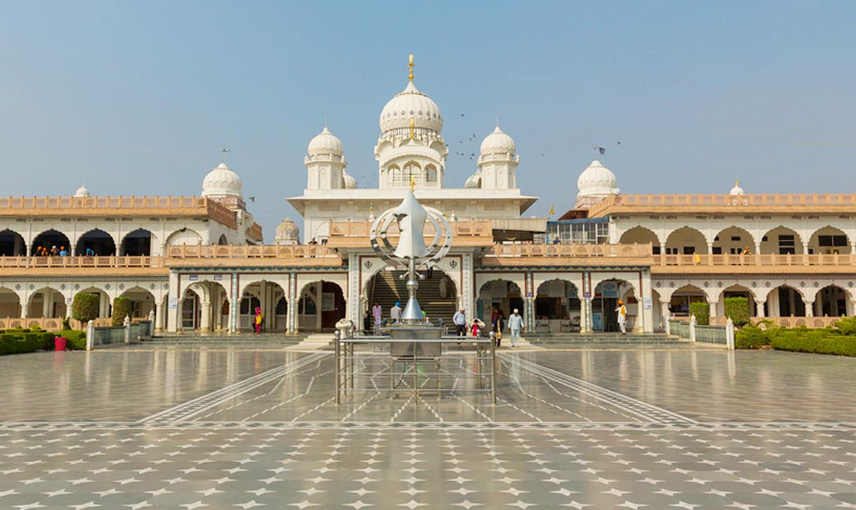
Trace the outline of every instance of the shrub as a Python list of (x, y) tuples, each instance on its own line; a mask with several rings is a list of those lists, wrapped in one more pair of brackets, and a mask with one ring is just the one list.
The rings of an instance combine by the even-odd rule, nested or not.
[(74, 296), (72, 307), (72, 314), (73, 318), (84, 323), (85, 323), (98, 317), (100, 302), (100, 295), (93, 293), (79, 293)]
[(85, 332), (73, 330), (65, 330), (61, 332), (60, 331), (59, 336), (65, 337), (68, 339), (67, 346), (68, 350), (86, 350), (86, 341)]
[(735, 326), (740, 327), (749, 324), (750, 315), (748, 299), (744, 297), (730, 297), (724, 299), (724, 310), (726, 318), (730, 318)]
[(771, 341), (773, 349), (800, 352), (852, 356), (856, 356), (856, 339), (851, 336), (834, 334), (821, 330), (798, 331), (790, 330), (775, 336)]
[(836, 322), (835, 326), (841, 334), (848, 336), (856, 336), (856, 317), (846, 317)]
[(112, 325), (115, 326), (120, 326), (124, 324), (125, 317), (130, 317), (133, 312), (132, 307), (132, 303), (130, 299), (126, 297), (116, 297), (113, 302)]
[(765, 331), (756, 326), (746, 326), (735, 332), (735, 347), (738, 349), (758, 349), (770, 345), (770, 334), (772, 330)]
[(710, 324), (710, 307), (708, 303), (704, 302), (694, 302), (690, 304), (690, 314), (696, 317), (696, 321), (697, 325), (702, 325), (706, 326)]
[(72, 330), (71, 325), (69, 317), (64, 317), (62, 320), (62, 330)]

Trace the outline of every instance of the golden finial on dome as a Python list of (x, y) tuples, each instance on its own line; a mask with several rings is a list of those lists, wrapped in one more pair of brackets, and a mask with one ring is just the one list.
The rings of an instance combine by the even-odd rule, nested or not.
[(739, 186), (739, 179), (735, 179), (735, 186)]
[(410, 189), (411, 193), (413, 193), (415, 188), (415, 181), (413, 175), (411, 175), (410, 178)]
[(414, 59), (414, 55), (410, 53), (409, 58), (409, 65), (408, 63), (409, 69), (409, 81), (412, 82), (414, 77), (413, 73)]
[(410, 123), (410, 139), (412, 140), (414, 139), (415, 123), (414, 119), (411, 116)]

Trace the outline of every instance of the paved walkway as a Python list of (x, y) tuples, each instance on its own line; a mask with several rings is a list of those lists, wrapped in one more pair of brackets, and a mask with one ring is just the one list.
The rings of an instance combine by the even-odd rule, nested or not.
[[(503, 352), (498, 405), (493, 407), (463, 374), (472, 369), (464, 358), (452, 361), (447, 381), (456, 391), (416, 399), (371, 391), (355, 393), (345, 405), (334, 405), (331, 354), (286, 351), (282, 348), (187, 347), (114, 349), (91, 352), (43, 353), (0, 357), (5, 390), (0, 397), (0, 508), (180, 508), (561, 508), (856, 508), (856, 359), (772, 352), (741, 352), (661, 346)], [(385, 387), (390, 377), (382, 374), (366, 383)]]

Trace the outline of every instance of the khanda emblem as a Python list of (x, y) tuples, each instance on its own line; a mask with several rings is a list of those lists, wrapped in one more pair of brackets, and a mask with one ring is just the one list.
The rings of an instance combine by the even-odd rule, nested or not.
[[(402, 202), (396, 207), (386, 211), (376, 218), (370, 230), (370, 238), (371, 246), (380, 258), (393, 265), (398, 265), (406, 270), (411, 268), (411, 261), (417, 266), (432, 266), (446, 255), (452, 245), (452, 231), (449, 223), (439, 210), (423, 206), (416, 198), (412, 190), (408, 190)], [(393, 246), (388, 237), (388, 232), (393, 223), (397, 225), (400, 233), (397, 245)], [(426, 247), (424, 234), (426, 223), (430, 223), (435, 231), (433, 239)]]

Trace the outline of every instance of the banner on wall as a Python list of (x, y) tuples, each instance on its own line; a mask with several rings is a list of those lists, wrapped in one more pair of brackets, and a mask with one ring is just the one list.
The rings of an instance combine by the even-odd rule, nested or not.
[(644, 298), (643, 301), (643, 309), (645, 310), (649, 310), (653, 309), (653, 302), (652, 298)]

